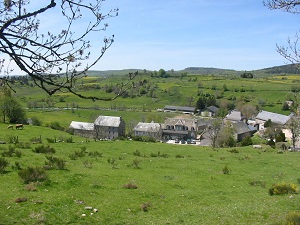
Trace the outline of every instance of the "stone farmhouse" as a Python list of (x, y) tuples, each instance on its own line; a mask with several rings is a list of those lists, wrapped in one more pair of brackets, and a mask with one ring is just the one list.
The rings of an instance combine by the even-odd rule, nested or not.
[(147, 123), (139, 122), (134, 128), (134, 135), (137, 136), (146, 136), (155, 138), (157, 140), (161, 140), (162, 134), (162, 129), (160, 124), (159, 123), (155, 123), (152, 121), (151, 123)]
[(107, 139), (111, 140), (119, 137), (120, 136), (125, 136), (125, 123), (122, 117), (104, 116), (100, 116), (94, 121), (95, 133), (96, 139)]
[(162, 138), (163, 140), (178, 139), (196, 139), (198, 127), (197, 128), (198, 121), (197, 119), (183, 118), (167, 118), (166, 117), (165, 122), (162, 126), (163, 127), (162, 134)]
[(106, 139), (111, 140), (116, 138), (120, 136), (124, 136), (125, 134), (125, 124), (124, 120), (120, 117), (104, 116), (100, 116), (93, 122), (95, 123), (88, 123), (82, 122), (72, 121), (69, 127), (69, 130), (75, 135), (77, 135), (88, 138), (101, 139)]

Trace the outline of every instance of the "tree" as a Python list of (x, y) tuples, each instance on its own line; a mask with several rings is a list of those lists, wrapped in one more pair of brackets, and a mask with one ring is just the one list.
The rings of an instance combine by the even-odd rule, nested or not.
[(213, 148), (217, 147), (217, 142), (220, 132), (222, 128), (222, 120), (220, 119), (215, 119), (215, 121), (214, 119), (212, 123), (206, 130), (206, 131), (208, 134), (211, 140), (211, 143)]
[(300, 131), (300, 122), (298, 117), (297, 119), (294, 115), (292, 118), (291, 116), (291, 119), (289, 123), (289, 127), (291, 131), (292, 136), (291, 140), (292, 140), (293, 149), (295, 150), (297, 140), (299, 139)]
[[(277, 52), (281, 55), (291, 63), (296, 65), (299, 69), (300, 57), (300, 50), (299, 45), (300, 37), (298, 33), (296, 33), (294, 41), (289, 38), (288, 37), (288, 41), (287, 46), (281, 46), (277, 44), (276, 47), (277, 48)], [(277, 9), (284, 11), (289, 13), (298, 14), (300, 13), (300, 1), (298, 0), (264, 0), (263, 2), (265, 6), (272, 10)]]
[(224, 125), (220, 131), (217, 140), (217, 145), (221, 147), (234, 147), (236, 143), (236, 141), (234, 139), (234, 131), (230, 122), (229, 122), (225, 124)]
[(0, 94), (0, 114), (1, 114), (3, 118), (3, 122), (5, 123), (7, 119), (8, 119), (10, 123), (22, 123), (25, 121), (26, 117), (25, 111), (22, 107), (20, 103), (11, 95), (11, 92), (9, 88), (5, 86), (3, 86), (1, 91)]
[[(129, 74), (128, 81), (121, 84), (120, 92), (113, 98), (106, 98), (95, 96), (87, 96), (80, 94), (76, 88), (78, 81), (87, 76), (87, 71), (99, 61), (114, 42), (114, 36), (103, 38), (103, 42), (93, 42), (93, 46), (99, 44), (99, 50), (96, 57), (90, 60), (91, 39), (99, 36), (99, 32), (105, 31), (109, 25), (103, 21), (118, 15), (118, 9), (112, 9), (106, 13), (101, 12), (103, 0), (95, 0), (90, 2), (79, 0), (48, 0), (31, 3), (31, 0), (4, 0), (4, 4), (0, 4), (0, 51), (2, 55), (0, 59), (0, 74), (7, 75), (12, 72), (10, 65), (14, 63), (18, 68), (29, 76), (36, 85), (51, 95), (60, 91), (66, 91), (83, 98), (95, 100), (111, 100), (121, 95), (124, 90), (129, 88), (128, 84), (138, 73)], [(42, 17), (47, 17), (48, 21), (54, 19), (59, 21), (59, 28), (47, 32), (41, 28), (43, 24)], [(2, 82), (11, 86), (10, 79), (7, 77), (1, 78)]]

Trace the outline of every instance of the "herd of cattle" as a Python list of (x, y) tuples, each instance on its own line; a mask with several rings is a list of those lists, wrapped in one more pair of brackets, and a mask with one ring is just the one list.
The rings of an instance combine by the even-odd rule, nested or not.
[[(16, 124), (15, 127), (17, 129), (23, 129), (23, 124)], [(13, 125), (8, 125), (7, 129), (13, 129)]]

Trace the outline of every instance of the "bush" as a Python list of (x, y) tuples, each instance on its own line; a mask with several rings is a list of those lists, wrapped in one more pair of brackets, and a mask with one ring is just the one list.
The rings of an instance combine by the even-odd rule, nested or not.
[(65, 169), (66, 161), (62, 159), (60, 159), (56, 157), (50, 156), (48, 156), (46, 157), (48, 161), (45, 162), (45, 168), (48, 169), (54, 169), (63, 170)]
[(42, 145), (40, 146), (39, 146), (34, 149), (33, 148), (33, 152), (38, 153), (53, 154), (56, 152), (54, 148), (50, 147), (49, 145), (47, 146)]
[(241, 142), (241, 146), (249, 146), (253, 144), (251, 137), (248, 137), (244, 138)]
[(159, 150), (156, 154), (154, 153), (150, 153), (150, 157), (157, 157), (168, 158), (169, 156), (169, 155), (165, 153), (163, 154), (159, 153), (161, 152)]
[(235, 153), (239, 153), (239, 150), (234, 148), (227, 151), (230, 151), (228, 152)]
[(269, 190), (269, 194), (271, 195), (275, 195), (292, 194), (297, 194), (299, 191), (299, 189), (297, 185), (292, 183), (275, 183), (277, 184), (273, 184), (273, 185)]
[(156, 142), (156, 139), (154, 137), (144, 136), (134, 136), (133, 135), (132, 140), (136, 141), (149, 142)]
[(300, 212), (290, 212), (287, 216), (286, 220), (286, 224), (289, 225), (299, 225), (300, 223)]
[(83, 157), (84, 157), (86, 152), (86, 148), (87, 147), (83, 146), (80, 151), (76, 151), (72, 154), (69, 155), (70, 159), (75, 160), (78, 158)]
[(8, 137), (8, 143), (11, 144), (15, 144), (19, 143), (18, 136), (14, 136), (12, 135)]
[(128, 183), (123, 186), (124, 188), (129, 189), (136, 189), (139, 187), (132, 181)]
[(49, 127), (55, 130), (59, 130), (63, 131), (64, 130), (64, 126), (63, 128), (59, 123), (60, 122), (54, 121), (52, 122), (51, 122), (49, 126), (51, 126)]
[(265, 188), (266, 184), (266, 182), (258, 180), (254, 180), (249, 182), (250, 186), (259, 186), (263, 188)]
[(88, 155), (92, 157), (101, 157), (99, 158), (103, 157), (103, 153), (101, 153), (97, 151), (92, 151), (94, 152), (89, 152)]
[(228, 166), (226, 164), (222, 170), (223, 174), (229, 174), (230, 172), (230, 170)]
[(33, 117), (32, 120), (32, 125), (35, 126), (42, 126), (42, 124), (41, 119), (40, 121), (37, 117)]
[(47, 175), (45, 169), (41, 167), (30, 167), (30, 166), (18, 172), (19, 177), (22, 179), (25, 184), (29, 184), (31, 182), (43, 182), (49, 180)]
[(134, 159), (132, 163), (132, 167), (137, 168), (135, 169), (140, 169), (141, 167), (140, 166), (141, 160), (139, 159)]
[(139, 150), (135, 150), (137, 151), (133, 152), (133, 155), (136, 156), (140, 157), (141, 156), (141, 152)]
[(6, 168), (9, 164), (7, 160), (4, 158), (0, 158), (0, 173), (4, 173)]

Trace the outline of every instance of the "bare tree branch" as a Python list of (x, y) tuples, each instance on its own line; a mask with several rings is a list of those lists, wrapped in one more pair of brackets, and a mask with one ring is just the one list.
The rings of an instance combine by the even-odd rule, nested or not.
[[(297, 32), (293, 40), (289, 38), (288, 37), (287, 46), (281, 45), (276, 44), (277, 52), (284, 57), (287, 61), (295, 66), (300, 69), (300, 49), (298, 43), (300, 38), (298, 33)], [(275, 9), (279, 9), (289, 13), (298, 14), (300, 13), (300, 1), (298, 0), (264, 0), (263, 3), (265, 6), (272, 10)]]
[[(29, 0), (4, 0), (3, 5), (0, 5), (0, 54), (3, 54), (3, 60), (0, 60), (0, 72), (4, 74), (4, 59), (6, 55), (24, 72), (30, 77), (36, 85), (51, 95), (60, 91), (67, 91), (83, 98), (95, 100), (111, 100), (116, 98), (128, 89), (129, 83), (137, 74), (132, 74), (128, 77), (128, 81), (121, 85), (121, 92), (111, 98), (107, 99), (97, 96), (86, 96), (76, 91), (76, 82), (85, 77), (89, 69), (101, 60), (106, 51), (110, 48), (114, 41), (114, 36), (106, 38), (104, 38), (98, 54), (92, 61), (90, 58), (91, 39), (100, 35), (98, 33), (106, 30), (108, 26), (104, 21), (110, 18), (118, 15), (118, 9), (111, 9), (106, 13), (102, 13), (102, 4), (105, 0), (95, 0), (90, 2), (81, 0), (45, 0), (40, 3), (40, 7), (35, 9)], [(60, 10), (60, 20), (65, 27), (59, 31), (55, 30), (45, 32), (42, 31), (40, 17), (58, 9)], [(79, 31), (73, 28), (88, 20), (85, 27)], [(9, 79), (1, 78), (4, 83), (8, 83)], [(6, 70), (6, 74), (9, 74), (9, 70)], [(87, 61), (86, 65), (82, 64)]]

